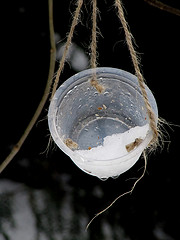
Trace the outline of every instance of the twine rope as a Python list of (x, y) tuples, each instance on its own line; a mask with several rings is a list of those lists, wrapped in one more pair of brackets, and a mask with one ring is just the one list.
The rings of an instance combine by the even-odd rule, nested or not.
[(63, 55), (60, 62), (58, 70), (56, 76), (53, 86), (52, 93), (51, 92), (51, 96), (50, 100), (53, 97), (56, 91), (59, 81), (60, 76), (62, 71), (63, 70), (69, 48), (71, 45), (74, 32), (75, 28), (78, 23), (79, 18), (81, 9), (83, 2), (83, 0), (78, 0), (77, 2), (77, 6), (74, 14), (73, 19), (70, 30), (68, 34), (67, 40), (65, 46), (63, 53)]
[(102, 93), (104, 91), (104, 87), (100, 84), (99, 84), (96, 76), (97, 58), (97, 10), (98, 12), (97, 4), (97, 0), (93, 0), (91, 1), (93, 10), (92, 11), (92, 38), (90, 46), (91, 50), (90, 68), (94, 69), (93, 75), (91, 81), (91, 85), (100, 93)]
[(156, 142), (158, 137), (158, 133), (157, 128), (155, 115), (152, 109), (148, 99), (147, 94), (145, 87), (144, 79), (142, 75), (140, 70), (138, 58), (136, 52), (134, 48), (132, 39), (133, 39), (132, 35), (129, 29), (128, 30), (128, 25), (125, 18), (121, 0), (115, 0), (115, 6), (117, 7), (118, 11), (118, 16), (120, 20), (124, 30), (125, 34), (126, 41), (131, 57), (135, 71), (138, 81), (143, 97), (144, 101), (147, 111), (150, 123), (150, 126), (153, 132), (153, 138), (151, 142), (151, 143), (155, 143)]
[(131, 194), (132, 194), (135, 188), (138, 183), (144, 176), (146, 172), (147, 162), (147, 157), (145, 153), (145, 150), (143, 153), (145, 165), (144, 163), (144, 169), (142, 174), (134, 183), (130, 190), (121, 194), (117, 197), (105, 208), (94, 216), (89, 222), (86, 227), (86, 231), (87, 231), (89, 227), (94, 220), (96, 218), (103, 213), (109, 209), (113, 205), (121, 198), (126, 195)]
[(97, 0), (92, 0), (93, 11), (92, 12), (92, 33), (91, 50), (91, 55), (90, 64), (91, 68), (96, 68), (97, 64)]

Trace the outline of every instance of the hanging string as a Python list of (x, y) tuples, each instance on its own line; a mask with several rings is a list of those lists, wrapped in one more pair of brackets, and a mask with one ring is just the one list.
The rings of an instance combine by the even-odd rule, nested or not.
[(92, 12), (92, 33), (91, 50), (91, 57), (90, 62), (91, 68), (96, 68), (97, 62), (97, 0), (92, 0), (93, 11)]
[(92, 9), (93, 7), (92, 14), (92, 38), (90, 48), (91, 46), (91, 54), (90, 65), (93, 70), (94, 68), (93, 76), (91, 80), (91, 85), (96, 88), (96, 90), (100, 93), (102, 93), (104, 91), (104, 87), (98, 83), (96, 76), (96, 69), (95, 69), (97, 66), (97, 0), (92, 0)]
[[(155, 116), (148, 99), (147, 94), (145, 88), (144, 78), (143, 77), (140, 70), (138, 58), (135, 50), (133, 46), (132, 37), (132, 36), (128, 28), (128, 25), (125, 19), (123, 10), (121, 0), (115, 0), (115, 6), (117, 7), (118, 11), (118, 15), (123, 27), (125, 34), (126, 41), (128, 46), (129, 50), (132, 60), (136, 75), (138, 79), (139, 84), (144, 100), (150, 122), (150, 126), (153, 131), (153, 138), (151, 142), (151, 143), (155, 143), (157, 141), (158, 135)], [(138, 182), (144, 177), (146, 171), (147, 161), (145, 151), (143, 152), (145, 164), (144, 166), (144, 170), (142, 174), (135, 182), (130, 190), (120, 195), (111, 202), (113, 203), (110, 204), (104, 209), (95, 215), (86, 226), (86, 231), (90, 225), (96, 217), (97, 217), (106, 211), (118, 200), (122, 197), (128, 194), (131, 194), (133, 191)]]
[(115, 0), (115, 6), (117, 7), (118, 11), (118, 15), (123, 27), (127, 44), (132, 60), (135, 71), (139, 84), (144, 100), (148, 115), (150, 122), (150, 126), (153, 132), (153, 138), (151, 142), (152, 143), (156, 143), (158, 137), (158, 133), (157, 128), (155, 115), (152, 109), (148, 99), (145, 87), (144, 79), (141, 73), (139, 66), (138, 58), (135, 50), (133, 46), (132, 35), (129, 29), (128, 30), (128, 25), (125, 19), (124, 13), (121, 0)]
[(126, 195), (131, 194), (132, 194), (133, 191), (138, 183), (144, 176), (146, 172), (147, 162), (147, 158), (144, 150), (143, 154), (145, 163), (144, 165), (144, 169), (142, 174), (134, 183), (130, 190), (122, 194), (117, 197), (104, 209), (95, 215), (90, 221), (87, 225), (86, 227), (86, 231), (87, 231), (89, 227), (94, 220), (96, 218), (103, 213), (109, 209), (116, 202), (121, 198)]
[(70, 47), (72, 42), (72, 38), (74, 33), (75, 28), (78, 23), (79, 18), (80, 14), (80, 12), (83, 2), (83, 0), (78, 0), (77, 3), (77, 7), (74, 14), (73, 19), (69, 33), (67, 39), (63, 53), (63, 55), (60, 62), (58, 70), (56, 76), (53, 86), (51, 97), (51, 100), (54, 95), (56, 91), (59, 81), (60, 76), (62, 71), (63, 70), (67, 55), (69, 48)]

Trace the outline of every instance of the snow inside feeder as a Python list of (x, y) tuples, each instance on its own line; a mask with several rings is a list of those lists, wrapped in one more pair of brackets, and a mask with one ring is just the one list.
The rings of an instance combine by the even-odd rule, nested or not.
[[(51, 134), (55, 142), (63, 152), (67, 154), (79, 168), (89, 174), (105, 179), (118, 176), (132, 167), (139, 158), (143, 151), (148, 145), (152, 139), (153, 135), (152, 131), (149, 125), (149, 120), (144, 102), (136, 76), (122, 70), (113, 68), (97, 68), (83, 71), (73, 76), (64, 82), (57, 90), (51, 102), (48, 114), (48, 121)], [(158, 119), (158, 112), (156, 102), (149, 88), (146, 86), (147, 95), (153, 111)], [(91, 83), (95, 73), (98, 83), (98, 87)]]

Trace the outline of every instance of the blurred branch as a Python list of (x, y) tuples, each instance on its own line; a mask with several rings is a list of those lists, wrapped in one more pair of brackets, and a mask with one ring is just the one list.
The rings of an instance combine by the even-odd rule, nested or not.
[(146, 2), (151, 5), (167, 12), (174, 14), (178, 16), (180, 16), (180, 10), (176, 8), (170, 6), (161, 2), (162, 1), (154, 0), (143, 0)]
[(23, 134), (17, 143), (15, 144), (10, 153), (2, 163), (0, 166), (0, 173), (1, 173), (19, 151), (21, 148), (24, 142), (28, 136), (33, 127), (41, 113), (44, 106), (46, 102), (49, 95), (50, 89), (52, 84), (55, 66), (55, 61), (56, 51), (54, 35), (53, 16), (53, 0), (48, 0), (49, 8), (49, 23), (50, 39), (50, 43), (51, 47), (50, 52), (50, 61), (49, 72), (47, 81), (43, 96), (29, 124), (25, 130)]

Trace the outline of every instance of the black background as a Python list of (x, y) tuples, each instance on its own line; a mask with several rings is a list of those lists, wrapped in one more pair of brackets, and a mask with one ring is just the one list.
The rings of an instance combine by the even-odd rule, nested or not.
[[(179, 183), (179, 138), (180, 130), (178, 126), (180, 120), (179, 107), (179, 76), (180, 36), (179, 32), (180, 22), (180, 17), (171, 14), (151, 6), (142, 0), (124, 0), (126, 15), (130, 28), (138, 46), (136, 50), (140, 53), (143, 73), (149, 87), (152, 91), (156, 99), (160, 116), (173, 124), (171, 128), (164, 126), (167, 131), (163, 150), (159, 149), (149, 156), (146, 176), (137, 186), (131, 196), (127, 196), (120, 200), (102, 216), (97, 219), (92, 225), (91, 231), (98, 231), (98, 227), (101, 223), (102, 218), (107, 218), (112, 225), (118, 222), (133, 240), (148, 239), (156, 239), (153, 234), (153, 228), (159, 224), (172, 239), (179, 239)], [(3, 63), (1, 85), (1, 162), (3, 160), (20, 137), (32, 116), (42, 96), (48, 75), (50, 50), (48, 20), (48, 2), (43, 0), (35, 1), (7, 1), (3, 9), (4, 13), (2, 37), (4, 43), (0, 46), (5, 54), (2, 58)], [(57, 176), (63, 173), (71, 174), (71, 184), (76, 191), (85, 190), (86, 194), (83, 200), (76, 198), (76, 203), (82, 206), (88, 212), (90, 219), (97, 212), (104, 208), (117, 196), (125, 191), (129, 190), (133, 183), (132, 177), (137, 177), (141, 175), (143, 163), (142, 159), (130, 170), (115, 180), (111, 179), (103, 182), (82, 172), (58, 149), (52, 146), (47, 154), (45, 150), (48, 144), (49, 136), (47, 121), (47, 114), (49, 102), (48, 101), (39, 119), (19, 153), (1, 175), (2, 179), (7, 178), (22, 182), (34, 188), (51, 188), (53, 192), (61, 191), (61, 187), (58, 183)], [(113, 5), (114, 1), (105, 1), (97, 1), (100, 13), (98, 24), (101, 33), (98, 40), (98, 66), (116, 67), (134, 73), (130, 56), (125, 43), (124, 33)], [(54, 24), (55, 32), (59, 34), (64, 42), (72, 20), (72, 14), (74, 10), (74, 1), (62, 0), (54, 0)], [(87, 6), (83, 8), (82, 21), (76, 29), (73, 41), (81, 47), (88, 56), (90, 52), (89, 48), (91, 29), (90, 1), (85, 1)], [(69, 64), (66, 64), (60, 82), (62, 82), (75, 73)], [(97, 200), (95, 196), (90, 195), (94, 185), (100, 186), (104, 193), (103, 197)], [(172, 5), (170, 6), (178, 7), (178, 0), (170, 1), (163, 1)], [(22, 165), (23, 159), (28, 159), (28, 166)]]

